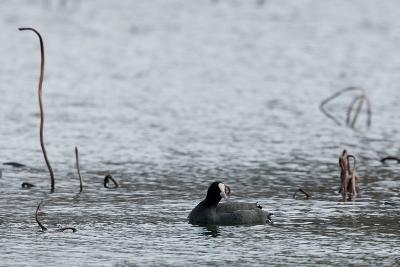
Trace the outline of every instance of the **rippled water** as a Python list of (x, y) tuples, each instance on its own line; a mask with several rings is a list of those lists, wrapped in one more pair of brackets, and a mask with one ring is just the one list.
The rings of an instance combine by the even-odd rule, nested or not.
[[(399, 136), (400, 28), (398, 1), (358, 1), (278, 0), (130, 1), (13, 1), (1, 0), (0, 5), (0, 54), (2, 63), (0, 67), (0, 162), (16, 161), (27, 165), (21, 169), (1, 164), (0, 193), (0, 266), (45, 266), (240, 265), (262, 266), (279, 265), (395, 266), (400, 264), (399, 165), (395, 163), (381, 164), (378, 159), (387, 155), (400, 156)], [(189, 212), (203, 197), (208, 185), (214, 180), (222, 180), (232, 188), (233, 200), (258, 201), (275, 215), (273, 225), (207, 228), (188, 225), (186, 218)], [(348, 86), (359, 86), (365, 89), (372, 102), (373, 116), (371, 129), (366, 130), (361, 117), (356, 131), (337, 125), (322, 115), (318, 108), (320, 102), (334, 92)], [(39, 63), (38, 39), (31, 32), (18, 32), (20, 26), (35, 27), (43, 34), (46, 52), (46, 76), (44, 90), (46, 117), (45, 134), (48, 153), (56, 175), (56, 192), (49, 195), (49, 179), (38, 141), (39, 114), (36, 91)], [(361, 193), (355, 202), (341, 203), (337, 192), (339, 185), (338, 157), (344, 147), (357, 156)], [(329, 105), (330, 110), (343, 121), (350, 95), (345, 95)], [(74, 155), (74, 146), (79, 147), (85, 191), (80, 195)], [(41, 233), (33, 217), (39, 200), (44, 200), (39, 217), (52, 230)], [(105, 189), (102, 184), (105, 173), (111, 173), (122, 185), (117, 189)], [(291, 198), (298, 187), (312, 193), (312, 199)], [(57, 228), (66, 225), (77, 227), (78, 232), (54, 232)], [(21, 190), (21, 182), (31, 182), (37, 187)]]

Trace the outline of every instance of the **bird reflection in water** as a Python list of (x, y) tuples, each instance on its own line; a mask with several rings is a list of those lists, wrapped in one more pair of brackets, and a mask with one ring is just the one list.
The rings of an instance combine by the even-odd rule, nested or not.
[(210, 225), (202, 227), (204, 228), (204, 232), (201, 234), (205, 236), (217, 237), (221, 235), (220, 232), (220, 230), (218, 226), (216, 225)]

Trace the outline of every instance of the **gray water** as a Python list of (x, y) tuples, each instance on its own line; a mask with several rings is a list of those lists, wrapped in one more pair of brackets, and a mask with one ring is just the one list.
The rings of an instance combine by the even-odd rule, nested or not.
[[(21, 169), (0, 164), (0, 266), (182, 266), (197, 265), (240, 266), (370, 265), (391, 266), (400, 265), (399, 163), (380, 164), (379, 158), (388, 155), (399, 156), (400, 72), (400, 3), (396, 1), (361, 0), (355, 1), (281, 0), (121, 1), (16, 1), (0, 0), (0, 96), (0, 162), (16, 161), (27, 165)], [(222, 180), (231, 187), (233, 201), (256, 201), (275, 215), (272, 225), (206, 228), (188, 225), (187, 214), (203, 198), (209, 183)], [(357, 131), (335, 124), (318, 110), (319, 103), (334, 92), (348, 86), (364, 87), (372, 103), (373, 112), (372, 127), (366, 130), (364, 117), (358, 118)], [(17, 27), (36, 27), (42, 34), (45, 42), (46, 64), (44, 95), (46, 116), (45, 135), (48, 154), (56, 175), (56, 193), (49, 194), (49, 177), (39, 145), (39, 115), (36, 91), (40, 60), (38, 40), (32, 32), (18, 32)], [(342, 203), (338, 194), (339, 182), (338, 156), (344, 148), (357, 157), (361, 194), (354, 202)], [(329, 104), (330, 111), (344, 122), (346, 107), (353, 97), (349, 93)], [(80, 195), (74, 155), (74, 146), (79, 146), (84, 190)], [(110, 172), (122, 186), (117, 189), (103, 189), (103, 177)], [(40, 200), (44, 203), (38, 216), (50, 231), (41, 232), (33, 216)], [(309, 199), (291, 197), (300, 186), (313, 196)], [(55, 232), (61, 226), (75, 226), (78, 232)], [(31, 182), (37, 187), (21, 190), (21, 182)]]

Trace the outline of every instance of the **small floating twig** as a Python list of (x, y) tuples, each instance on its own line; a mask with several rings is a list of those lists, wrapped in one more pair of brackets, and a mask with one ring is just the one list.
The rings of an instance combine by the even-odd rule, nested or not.
[(109, 182), (112, 181), (114, 185), (113, 189), (114, 188), (120, 187), (119, 186), (119, 185), (113, 177), (109, 174), (105, 176), (104, 181), (104, 187), (107, 188), (112, 188), (110, 187), (109, 186)]
[(27, 182), (24, 182), (21, 184), (22, 188), (30, 188), (35, 187), (35, 185)]
[(306, 199), (310, 198), (311, 196), (310, 194), (305, 191), (301, 188), (298, 189), (298, 191), (297, 189), (293, 195), (293, 198), (296, 199), (297, 192), (299, 192), (303, 193), (306, 197)]
[(35, 217), (36, 221), (41, 229), (42, 231), (46, 231), (49, 229), (43, 225), (39, 220), (38, 216), (38, 212), (40, 208), (40, 206), (42, 202), (41, 200), (38, 205), (35, 213)]
[(393, 156), (389, 156), (385, 157), (379, 160), (383, 163), (385, 163), (385, 162), (390, 160), (397, 161), (397, 163), (400, 163), (400, 158)]
[(49, 161), (45, 147), (44, 138), (44, 110), (42, 96), (42, 87), (44, 76), (45, 57), (44, 52), (44, 47), (42, 38), (39, 32), (33, 28), (19, 28), (20, 32), (21, 31), (29, 30), (32, 31), (38, 36), (40, 43), (41, 59), (40, 72), (38, 88), (39, 107), (40, 109), (40, 142), (45, 161), (49, 171), (51, 182), (51, 192), (53, 193), (55, 189), (55, 180), (53, 171)]
[(80, 181), (80, 192), (84, 191), (83, 190), (83, 183), (80, 171), (79, 158), (79, 154), (78, 149), (79, 148), (75, 147), (76, 164), (76, 166), (78, 174)]
[(65, 227), (57, 229), (58, 232), (63, 232), (67, 230), (72, 230), (73, 233), (77, 231), (77, 229), (73, 227)]

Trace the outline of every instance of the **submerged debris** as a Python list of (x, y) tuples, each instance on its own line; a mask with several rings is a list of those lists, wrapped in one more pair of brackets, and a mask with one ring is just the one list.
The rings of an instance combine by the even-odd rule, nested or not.
[[(104, 187), (107, 188), (115, 188), (119, 187), (119, 185), (115, 179), (109, 174), (105, 176), (104, 181)], [(112, 181), (114, 185), (115, 186), (111, 187), (109, 185), (110, 181)]]
[(30, 188), (35, 187), (35, 185), (27, 182), (23, 182), (21, 185), (22, 188)]
[(26, 165), (16, 162), (4, 162), (3, 165), (11, 166), (17, 168), (27, 167), (26, 166)]
[[(354, 156), (353, 155), (349, 155), (346, 150), (343, 150), (342, 154), (339, 158), (339, 165), (341, 169), (340, 177), (341, 179), (341, 184), (339, 192), (340, 193), (342, 194), (342, 198), (344, 202), (348, 199), (351, 200), (355, 200), (355, 199), (359, 192), (359, 190), (356, 184), (358, 179), (359, 179), (357, 175), (356, 174), (356, 160)], [(350, 168), (350, 159), (353, 159), (353, 168)]]
[(384, 204), (385, 205), (396, 206), (396, 203), (392, 202), (385, 201)]

